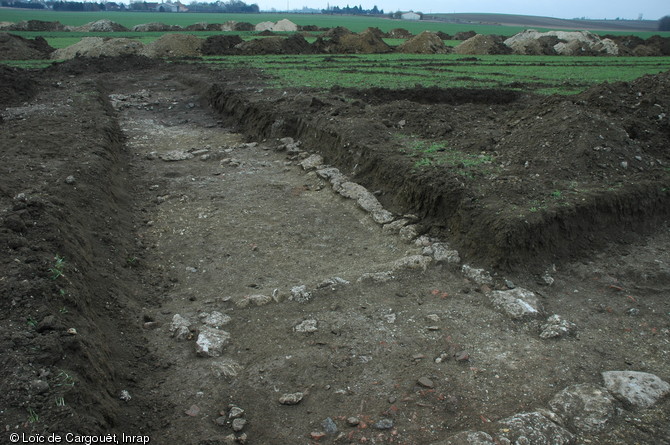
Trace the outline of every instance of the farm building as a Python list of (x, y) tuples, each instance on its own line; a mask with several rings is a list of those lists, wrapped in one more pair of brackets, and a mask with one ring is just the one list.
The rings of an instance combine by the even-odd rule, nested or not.
[(411, 11), (409, 12), (408, 12), (401, 14), (401, 19), (406, 20), (413, 20), (417, 21), (422, 19), (421, 18), (420, 14)]

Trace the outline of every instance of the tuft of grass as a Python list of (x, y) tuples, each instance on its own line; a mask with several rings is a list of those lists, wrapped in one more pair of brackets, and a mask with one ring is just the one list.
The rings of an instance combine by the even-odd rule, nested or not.
[(54, 266), (49, 269), (51, 280), (55, 280), (63, 276), (64, 276), (65, 259), (59, 255), (55, 255), (54, 259), (55, 261)]
[(28, 418), (28, 422), (32, 423), (36, 423), (39, 422), (39, 416), (33, 409), (29, 407), (28, 410), (29, 417)]

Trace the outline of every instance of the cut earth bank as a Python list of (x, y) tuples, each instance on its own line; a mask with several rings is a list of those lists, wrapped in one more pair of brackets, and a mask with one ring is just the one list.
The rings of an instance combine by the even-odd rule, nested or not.
[(120, 59), (77, 59), (37, 73), (3, 68), (2, 173), (2, 414), (7, 436), (11, 433), (147, 434), (156, 443), (442, 443), (631, 443), (669, 443), (667, 365), (670, 346), (668, 195), (668, 75), (649, 76), (630, 84), (602, 85), (576, 97), (537, 97), (502, 91), (436, 90), (388, 91), (384, 90), (274, 91), (263, 88), (263, 79), (252, 72), (215, 72), (132, 57)]

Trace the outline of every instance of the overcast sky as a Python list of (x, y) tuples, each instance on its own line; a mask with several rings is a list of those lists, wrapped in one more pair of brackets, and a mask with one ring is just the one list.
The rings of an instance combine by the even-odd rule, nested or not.
[(246, 0), (248, 4), (257, 3), (262, 11), (274, 8), (278, 10), (295, 9), (299, 9), (305, 6), (318, 9), (325, 9), (327, 5), (344, 7), (361, 5), (364, 9), (370, 9), (375, 5), (387, 12), (412, 10), (427, 13), (465, 13), (469, 12), (518, 14), (564, 18), (569, 19), (579, 17), (585, 17), (593, 19), (637, 19), (641, 14), (644, 19), (656, 20), (666, 15), (670, 15), (670, 0), (553, 0), (480, 0), (457, 1), (419, 0), (260, 0)]

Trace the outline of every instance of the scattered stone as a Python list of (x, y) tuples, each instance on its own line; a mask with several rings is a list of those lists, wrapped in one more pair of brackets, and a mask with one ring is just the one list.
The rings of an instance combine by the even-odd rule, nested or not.
[(653, 374), (643, 372), (629, 371), (608, 371), (602, 373), (605, 386), (616, 398), (621, 400), (626, 403), (638, 408), (647, 408), (652, 406), (662, 398), (670, 393), (670, 385)]
[(447, 360), (449, 356), (450, 355), (445, 352), (444, 352), (439, 355), (439, 356), (435, 358), (434, 362), (437, 363), (441, 363), (446, 360)]
[(342, 278), (338, 277), (332, 277), (332, 278), (325, 280), (318, 285), (317, 288), (321, 288), (334, 286), (339, 285), (346, 285), (350, 284), (350, 282)]
[(421, 386), (427, 388), (433, 388), (434, 386), (434, 382), (430, 379), (427, 377), (422, 377), (418, 379), (417, 383)]
[(372, 219), (379, 224), (387, 224), (393, 221), (394, 217), (392, 213), (384, 209), (378, 209), (371, 212)]
[(394, 279), (392, 272), (386, 271), (387, 272), (366, 273), (362, 275), (358, 278), (357, 282), (372, 281), (370, 282), (382, 283), (390, 281)]
[(174, 150), (160, 155), (159, 156), (161, 159), (168, 162), (177, 161), (181, 161), (191, 159), (194, 157), (193, 154), (186, 151), (180, 150)]
[(249, 305), (260, 306), (266, 305), (272, 302), (272, 297), (264, 295), (257, 294), (255, 295), (245, 296), (240, 300), (236, 302), (236, 306), (243, 308), (249, 306)]
[(463, 265), (461, 269), (465, 277), (476, 283), (480, 285), (493, 285), (493, 279), (488, 272), (483, 269), (474, 268), (468, 265)]
[(67, 334), (69, 335), (73, 335), (73, 336), (78, 334), (76, 328), (68, 328), (66, 331)]
[(120, 393), (119, 398), (121, 400), (125, 402), (126, 402), (130, 401), (132, 397), (131, 397), (130, 393), (126, 390), (122, 390)]
[(232, 419), (236, 419), (237, 418), (242, 417), (245, 411), (241, 408), (237, 406), (233, 405), (234, 406), (231, 406), (229, 411), (228, 414), (228, 418)]
[(338, 186), (342, 183), (347, 181), (346, 177), (336, 168), (332, 167), (327, 168), (319, 169), (316, 172), (318, 176), (329, 181), (333, 186), (337, 185)]
[(384, 224), (382, 228), (383, 232), (391, 234), (397, 234), (405, 225), (409, 224), (409, 220), (405, 219), (397, 219), (397, 220)]
[(213, 374), (217, 377), (236, 377), (243, 368), (239, 363), (232, 359), (223, 359), (223, 360), (211, 363), (211, 367)]
[(304, 396), (304, 393), (300, 392), (295, 392), (297, 393), (289, 393), (282, 395), (279, 399), (279, 403), (283, 405), (296, 405), (301, 402)]
[(226, 426), (227, 424), (227, 418), (224, 416), (219, 416), (221, 417), (217, 417), (214, 422), (218, 425), (221, 426)]
[(332, 418), (328, 417), (322, 422), (322, 426), (326, 434), (333, 435), (337, 433), (338, 429), (336, 424), (333, 420)]
[(36, 392), (36, 393), (41, 394), (49, 390), (49, 384), (45, 380), (37, 379), (36, 379), (32, 381), (31, 380), (30, 385), (31, 389)]
[(70, 175), (71, 176), (66, 177), (65, 182), (67, 184), (71, 184), (69, 185), (75, 184), (76, 180), (74, 176)]
[(431, 256), (432, 255), (434, 260), (438, 263), (457, 264), (461, 261), (458, 251), (449, 248), (447, 244), (441, 243), (434, 243), (430, 246), (432, 250)]
[(387, 418), (383, 418), (373, 424), (373, 427), (376, 429), (383, 430), (387, 430), (393, 428), (394, 424), (394, 420)]
[(232, 318), (226, 314), (220, 312), (214, 311), (213, 312), (200, 314), (202, 322), (206, 325), (214, 328), (218, 328), (230, 322)]
[(499, 421), (500, 424), (506, 427), (501, 430), (499, 439), (504, 438), (508, 440), (512, 443), (522, 444), (543, 445), (565, 445), (573, 443), (574, 436), (569, 431), (553, 422), (538, 412), (531, 412), (529, 413), (520, 413), (505, 419)]
[(421, 255), (410, 255), (397, 260), (392, 263), (392, 270), (411, 269), (418, 269), (420, 268), (425, 271), (430, 263), (432, 262), (432, 258)]
[(305, 285), (295, 286), (295, 287), (291, 288), (291, 295), (289, 299), (295, 301), (299, 303), (304, 303), (308, 302), (311, 298), (311, 293), (307, 291), (307, 287)]
[(357, 417), (353, 417), (353, 416), (347, 418), (347, 424), (350, 426), (356, 426), (360, 424), (360, 419)]
[(235, 418), (232, 422), (232, 427), (233, 431), (238, 432), (240, 432), (245, 426), (247, 422), (244, 418)]
[(175, 314), (173, 317), (171, 326), (170, 330), (174, 338), (179, 341), (189, 340), (191, 337), (190, 327), (191, 325), (190, 321), (183, 317), (179, 314)]
[(471, 431), (464, 431), (447, 438), (444, 442), (440, 442), (440, 445), (495, 445), (501, 442), (495, 442), (493, 438), (488, 434), (484, 432), (479, 431), (475, 432)]
[(323, 165), (323, 157), (317, 154), (313, 154), (298, 164), (306, 171), (314, 170)]
[(200, 408), (196, 405), (192, 405), (189, 409), (185, 411), (185, 414), (189, 416), (193, 417), (197, 416), (200, 412)]
[(568, 321), (563, 319), (559, 315), (555, 314), (547, 318), (547, 323), (541, 326), (542, 331), (540, 334), (540, 338), (544, 339), (555, 338), (563, 336), (568, 335), (574, 332), (576, 325)]
[(494, 305), (508, 315), (511, 319), (522, 319), (536, 317), (541, 313), (538, 299), (534, 293), (522, 288), (516, 288), (511, 290), (501, 291), (491, 291), (490, 296), (491, 300)]
[(391, 314), (385, 314), (383, 317), (387, 323), (391, 324), (395, 323), (397, 316), (397, 314), (393, 313), (389, 313)]
[(435, 314), (429, 314), (427, 315), (426, 316), (426, 320), (434, 322), (439, 322), (440, 320), (440, 319), (439, 315)]
[(293, 329), (295, 332), (306, 333), (310, 333), (318, 331), (317, 324), (317, 320), (312, 319), (308, 319), (295, 326)]
[(460, 352), (456, 352), (453, 356), (454, 360), (455, 360), (459, 362), (465, 362), (469, 361), (470, 357), (469, 353), (465, 351), (458, 351)]
[(204, 326), (200, 331), (196, 343), (196, 354), (200, 356), (213, 357), (219, 357), (223, 352), (224, 347), (226, 346), (230, 339), (230, 334), (225, 331), (216, 329), (206, 326)]
[(326, 433), (321, 431), (317, 432), (311, 432), (310, 434), (310, 438), (315, 441), (318, 441), (326, 437)]
[(570, 429), (592, 434), (601, 431), (615, 414), (615, 401), (605, 388), (591, 384), (578, 384), (566, 388), (555, 396), (549, 403), (549, 408), (563, 420), (563, 424)]
[(417, 226), (412, 224), (413, 225), (406, 225), (402, 227), (399, 231), (399, 236), (404, 240), (408, 242), (410, 242), (415, 239), (418, 235), (418, 233)]

